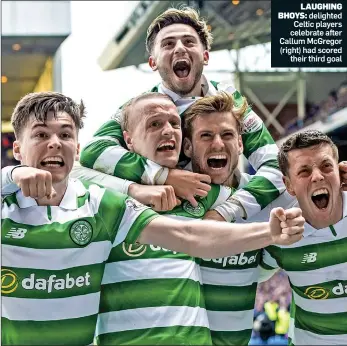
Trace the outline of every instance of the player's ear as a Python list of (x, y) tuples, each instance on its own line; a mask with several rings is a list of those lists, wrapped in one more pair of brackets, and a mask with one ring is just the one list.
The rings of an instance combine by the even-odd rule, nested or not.
[(149, 58), (148, 62), (150, 67), (151, 67), (152, 71), (157, 71), (157, 66), (154, 56), (151, 55)]
[(133, 141), (132, 143), (132, 138), (129, 133), (128, 131), (123, 131), (123, 137), (126, 144), (129, 150), (129, 151), (133, 152), (134, 150)]
[(183, 149), (184, 153), (188, 158), (192, 158), (192, 144), (190, 140), (186, 136), (183, 141)]
[(205, 50), (203, 54), (203, 62), (205, 66), (208, 65), (209, 59), (209, 54), (208, 50)]
[(16, 160), (21, 161), (22, 161), (22, 156), (20, 151), (21, 149), (21, 145), (19, 141), (17, 140), (13, 142), (13, 155)]
[(296, 195), (290, 180), (289, 177), (285, 176), (282, 177), (282, 178), (287, 190), (290, 195), (295, 196), (296, 196)]
[(243, 152), (243, 144), (242, 137), (240, 134), (238, 137), (238, 144), (239, 148), (238, 153), (240, 156)]
[(75, 159), (77, 161), (79, 161), (80, 147), (80, 143), (78, 143), (76, 148), (76, 152)]

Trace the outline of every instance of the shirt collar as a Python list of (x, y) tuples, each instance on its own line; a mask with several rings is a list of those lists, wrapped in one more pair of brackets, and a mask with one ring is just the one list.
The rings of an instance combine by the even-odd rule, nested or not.
[[(305, 225), (303, 236), (306, 237), (307, 237), (311, 235), (318, 230), (306, 222)], [(347, 192), (342, 192), (343, 213), (342, 219), (343, 218), (347, 217)], [(299, 205), (298, 206), (299, 208)]]
[[(217, 92), (216, 88), (211, 84), (203, 74), (202, 77), (202, 81), (201, 85), (203, 93), (204, 96), (208, 96), (215, 95)], [(161, 93), (168, 95), (173, 101), (174, 103), (178, 100), (185, 97), (182, 97), (164, 86), (162, 82), (158, 84), (158, 92)]]
[[(69, 210), (76, 210), (78, 207), (78, 200), (77, 202), (78, 197), (83, 197), (86, 193), (86, 189), (80, 181), (73, 179), (69, 179), (67, 188), (63, 198), (59, 206), (61, 208)], [(25, 197), (20, 189), (16, 194), (17, 201), (20, 208), (27, 208), (35, 206), (38, 206), (36, 200), (30, 197)]]

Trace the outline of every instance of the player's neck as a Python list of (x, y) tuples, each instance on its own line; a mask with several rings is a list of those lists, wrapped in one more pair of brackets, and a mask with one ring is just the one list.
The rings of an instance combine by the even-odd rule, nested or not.
[(235, 174), (235, 172), (231, 174), (228, 178), (223, 184), (225, 186), (231, 187), (234, 188), (238, 188), (239, 184), (239, 180), (237, 174)]
[[(198, 83), (196, 83), (195, 87), (188, 93), (184, 94), (179, 92), (175, 92), (181, 97), (203, 97), (204, 95), (202, 85), (203, 80), (202, 77), (201, 77)], [(164, 86), (169, 89), (169, 88), (163, 81)]]
[(203, 94), (202, 84), (202, 80), (200, 78), (200, 80), (196, 85), (194, 88), (189, 94), (181, 95), (179, 96), (186, 97), (201, 97), (205, 96)]
[(52, 184), (53, 187), (56, 192), (56, 196), (50, 199), (46, 197), (39, 199), (36, 200), (38, 205), (41, 206), (49, 206), (47, 205), (54, 206), (59, 206), (65, 194), (68, 184), (68, 179), (67, 177), (64, 181)]

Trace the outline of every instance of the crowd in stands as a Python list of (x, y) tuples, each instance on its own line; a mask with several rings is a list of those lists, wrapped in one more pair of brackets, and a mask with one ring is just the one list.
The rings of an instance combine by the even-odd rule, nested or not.
[(289, 308), (290, 310), (291, 295), (291, 291), (287, 276), (284, 272), (280, 271), (269, 280), (258, 285), (254, 314), (253, 334), (249, 345), (288, 345), (288, 333), (290, 317)]
[(343, 82), (342, 82), (337, 90), (331, 90), (327, 99), (321, 102), (320, 106), (319, 113), (320, 118), (326, 118), (337, 111), (346, 107), (347, 107), (347, 80)]
[(328, 97), (324, 100), (318, 105), (311, 105), (308, 111), (308, 117), (313, 118), (314, 121), (318, 120), (329, 121), (329, 116), (333, 114), (337, 111), (346, 107), (347, 107), (347, 81), (343, 81), (340, 85), (338, 89), (334, 89), (330, 91)]
[(341, 83), (339, 87), (330, 91), (327, 98), (322, 101), (318, 104), (307, 104), (306, 114), (301, 125), (296, 118), (286, 125), (287, 134), (293, 133), (303, 126), (307, 126), (315, 122), (320, 120), (324, 122), (329, 121), (331, 115), (340, 110), (347, 107), (347, 79)]
[(1, 136), (1, 167), (5, 167), (11, 165), (17, 165), (19, 162), (14, 159), (13, 154), (13, 142), (15, 138), (13, 133), (2, 133)]

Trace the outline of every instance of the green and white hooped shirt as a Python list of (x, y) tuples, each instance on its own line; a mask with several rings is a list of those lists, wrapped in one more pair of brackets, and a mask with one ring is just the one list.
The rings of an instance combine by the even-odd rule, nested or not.
[(343, 192), (343, 218), (337, 223), (323, 229), (315, 229), (310, 224), (305, 224), (304, 238), (295, 244), (288, 246), (271, 246), (265, 249), (262, 264), (263, 270), (271, 270), (277, 267), (284, 269), (287, 273), (292, 290), (291, 316), (289, 334), (291, 345), (344, 345), (347, 341), (347, 192)]
[(2, 300), (2, 345), (87, 345), (93, 342), (99, 308), (101, 283), (106, 263), (113, 248), (124, 241), (135, 243), (145, 226), (159, 215), (125, 195), (112, 193), (94, 184), (86, 185), (79, 181), (70, 180), (64, 198), (59, 206), (38, 206), (34, 199), (26, 197), (19, 191), (3, 199), (2, 208), (1, 250), (2, 254), (1, 286)]

